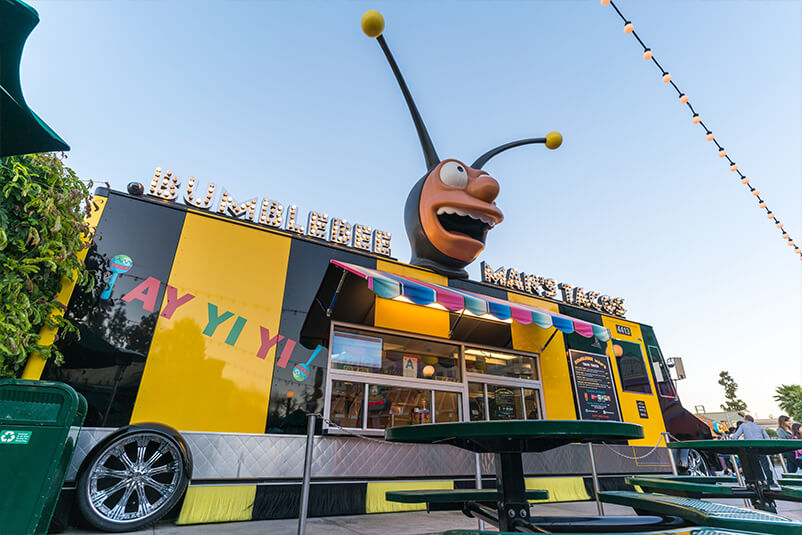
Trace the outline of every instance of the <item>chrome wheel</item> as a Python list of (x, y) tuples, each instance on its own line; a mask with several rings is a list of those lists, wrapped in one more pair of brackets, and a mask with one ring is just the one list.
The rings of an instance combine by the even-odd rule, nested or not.
[(692, 449), (688, 451), (688, 461), (687, 459), (688, 467), (687, 474), (694, 476), (705, 476), (709, 475), (709, 470), (706, 462), (702, 456), (698, 451)]
[(179, 446), (174, 441), (161, 434), (144, 432), (122, 437), (110, 444), (100, 452), (88, 469), (84, 491), (87, 505), (95, 515), (104, 521), (121, 527), (130, 524), (142, 525), (161, 516), (167, 507), (172, 507), (177, 499), (176, 494), (183, 492), (187, 480)]

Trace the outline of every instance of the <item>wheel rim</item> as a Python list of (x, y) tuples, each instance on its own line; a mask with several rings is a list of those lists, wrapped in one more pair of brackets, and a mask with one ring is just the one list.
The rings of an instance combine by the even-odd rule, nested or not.
[(696, 476), (702, 476), (707, 475), (707, 470), (704, 461), (699, 453), (694, 450), (690, 450), (688, 456), (688, 474)]
[(110, 445), (98, 457), (90, 468), (87, 487), (89, 507), (101, 517), (114, 523), (130, 523), (140, 521), (157, 514), (179, 490), (179, 486), (184, 477), (184, 467), (179, 449), (172, 440), (155, 433), (143, 433), (124, 438)]

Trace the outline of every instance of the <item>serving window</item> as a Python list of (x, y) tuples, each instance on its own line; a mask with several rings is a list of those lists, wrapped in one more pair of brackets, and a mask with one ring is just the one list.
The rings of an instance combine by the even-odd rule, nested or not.
[(622, 390), (628, 392), (636, 392), (650, 394), (652, 393), (649, 377), (640, 344), (621, 340), (614, 340), (613, 347), (617, 365)]
[(538, 356), (452, 343), (422, 336), (414, 336), (334, 322), (331, 329), (328, 382), (325, 414), (336, 425), (327, 429), (336, 433), (336, 426), (377, 434), (390, 427), (473, 420), (534, 419), (544, 418)]

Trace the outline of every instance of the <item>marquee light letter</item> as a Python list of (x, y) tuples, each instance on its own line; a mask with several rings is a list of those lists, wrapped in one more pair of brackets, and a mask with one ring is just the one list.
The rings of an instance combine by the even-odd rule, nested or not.
[(168, 170), (162, 178), (161, 174), (163, 169), (157, 167), (152, 178), (148, 193), (152, 196), (167, 200), (175, 200), (178, 194), (177, 189), (180, 184), (177, 176), (173, 175), (172, 171)]
[(506, 285), (506, 273), (503, 267), (494, 271), (492, 267), (485, 262), (481, 262), (480, 266), (482, 275), (482, 281), (500, 285)]
[(282, 335), (276, 334), (272, 339), (270, 336), (270, 330), (260, 325), (261, 345), (256, 355), (259, 359), (265, 359), (270, 348), (271, 348), (284, 338)]
[(542, 295), (545, 297), (552, 297), (557, 294), (556, 283), (554, 279), (545, 279), (541, 285), (542, 291), (543, 289)]
[(186, 204), (207, 210), (211, 207), (216, 186), (212, 181), (206, 191), (204, 197), (202, 191), (198, 193), (196, 190), (200, 184), (195, 177), (189, 177), (184, 196), (184, 200)]
[(179, 298), (177, 288), (167, 284), (166, 295), (166, 300), (167, 302), (160, 316), (170, 320), (176, 309), (193, 299), (195, 296), (189, 293), (185, 294)]
[(353, 226), (353, 239), (352, 248), (361, 249), (366, 251), (370, 251), (371, 231), (372, 231), (371, 227), (359, 224)]
[(148, 277), (148, 278), (122, 297), (122, 300), (129, 303), (133, 300), (138, 300), (142, 301), (144, 309), (150, 312), (154, 311), (161, 281), (153, 277)]
[(218, 315), (218, 307), (212, 303), (208, 303), (208, 322), (203, 331), (203, 334), (211, 337), (218, 326), (235, 315), (231, 312), (227, 311), (220, 315)]
[(514, 269), (510, 268), (507, 272), (506, 277), (506, 286), (510, 288), (524, 291), (524, 285), (521, 279), (521, 274)]
[(560, 283), (558, 286), (562, 294), (562, 300), (567, 303), (573, 303), (573, 291), (572, 293), (573, 288), (571, 285), (564, 283)]
[(543, 283), (543, 278), (539, 276), (533, 275), (524, 275), (524, 290), (529, 293), (536, 295), (540, 295), (538, 289), (538, 287)]

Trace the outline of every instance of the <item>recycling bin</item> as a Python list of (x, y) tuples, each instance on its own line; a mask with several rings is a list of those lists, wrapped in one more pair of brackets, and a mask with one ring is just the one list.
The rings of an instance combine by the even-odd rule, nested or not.
[(76, 445), (77, 437), (87, 412), (86, 399), (68, 385), (56, 382), (9, 379), (0, 381), (0, 534), (46, 534)]

